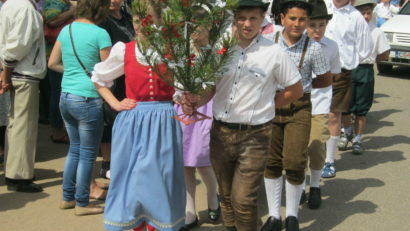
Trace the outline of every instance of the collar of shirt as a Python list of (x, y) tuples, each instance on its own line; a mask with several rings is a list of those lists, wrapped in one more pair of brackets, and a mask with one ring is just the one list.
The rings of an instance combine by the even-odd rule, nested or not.
[(304, 42), (307, 36), (305, 33), (302, 34), (300, 39), (295, 43), (289, 46), (285, 41), (284, 36), (283, 38), (283, 34), (285, 30), (284, 28), (280, 34), (280, 38), (279, 42), (281, 46), (285, 48), (290, 49), (295, 47), (295, 48), (299, 46), (303, 46), (304, 44)]
[(345, 12), (347, 13), (353, 10), (354, 9), (355, 9), (351, 4), (350, 2), (346, 5), (339, 8), (335, 8), (337, 7), (333, 4), (333, 1), (331, 4), (331, 8), (332, 12)]

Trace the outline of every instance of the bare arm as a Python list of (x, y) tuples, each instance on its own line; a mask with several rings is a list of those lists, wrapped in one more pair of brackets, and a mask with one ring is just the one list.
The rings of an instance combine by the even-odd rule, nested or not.
[(11, 88), (12, 88), (11, 75), (12, 72), (14, 68), (10, 67), (3, 66), (3, 71), (0, 71), (0, 95), (6, 92)]
[(326, 72), (326, 73), (322, 75), (318, 75), (315, 79), (313, 79), (312, 83), (312, 87), (315, 88), (324, 88), (330, 86), (332, 83), (332, 74), (330, 72)]
[(55, 43), (48, 62), (48, 67), (53, 70), (57, 72), (63, 73), (64, 71), (64, 67), (62, 62), (61, 45), (59, 41), (55, 41), (57, 42)]
[(303, 96), (303, 87), (301, 81), (298, 81), (298, 82), (290, 86), (286, 87), (284, 91), (280, 92), (275, 95), (275, 106), (276, 108), (281, 107), (288, 104), (293, 102)]
[(388, 50), (384, 52), (378, 55), (377, 54), (376, 61), (387, 61), (389, 57), (390, 51), (391, 50)]
[(121, 101), (118, 101), (118, 100), (113, 94), (109, 88), (101, 86), (96, 83), (94, 83), (95, 86), (97, 90), (101, 96), (110, 106), (112, 108), (117, 111), (129, 110), (135, 107), (136, 106), (136, 102), (135, 100), (126, 98)]

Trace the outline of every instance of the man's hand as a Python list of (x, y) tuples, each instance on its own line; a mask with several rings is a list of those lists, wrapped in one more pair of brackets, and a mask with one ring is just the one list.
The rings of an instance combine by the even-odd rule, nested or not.
[(6, 75), (5, 71), (1, 71), (0, 74), (0, 94), (3, 94), (12, 88), (12, 85), (10, 81), (6, 76)]
[(113, 109), (119, 112), (125, 110), (130, 110), (134, 108), (137, 104), (135, 100), (127, 98), (126, 98), (114, 105), (110, 105)]

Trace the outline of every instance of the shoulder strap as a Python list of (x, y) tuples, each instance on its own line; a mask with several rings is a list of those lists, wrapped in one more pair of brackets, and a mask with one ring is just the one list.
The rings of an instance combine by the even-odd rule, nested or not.
[(78, 56), (78, 55), (75, 48), (72, 34), (72, 23), (70, 23), (69, 26), (69, 30), (70, 38), (72, 46), (74, 53), (75, 56), (82, 68), (86, 74), (87, 76), (91, 78), (92, 76), (92, 75), (87, 69), (84, 64), (83, 64)]
[(309, 37), (306, 36), (306, 38), (303, 49), (300, 61), (298, 68), (301, 69), (304, 61), (304, 59), (307, 49), (309, 41)]
[(275, 37), (275, 44), (277, 44), (279, 39), (280, 31), (277, 31)]

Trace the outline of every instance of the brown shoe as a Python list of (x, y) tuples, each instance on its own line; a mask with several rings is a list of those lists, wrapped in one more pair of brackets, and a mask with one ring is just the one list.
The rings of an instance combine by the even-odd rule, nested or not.
[(70, 201), (66, 201), (62, 200), (60, 203), (59, 208), (64, 210), (66, 209), (70, 209), (74, 208), (76, 204), (75, 200)]
[(75, 215), (79, 216), (90, 215), (100, 214), (104, 212), (104, 208), (99, 206), (91, 205), (89, 205), (85, 207), (77, 206), (75, 206)]

